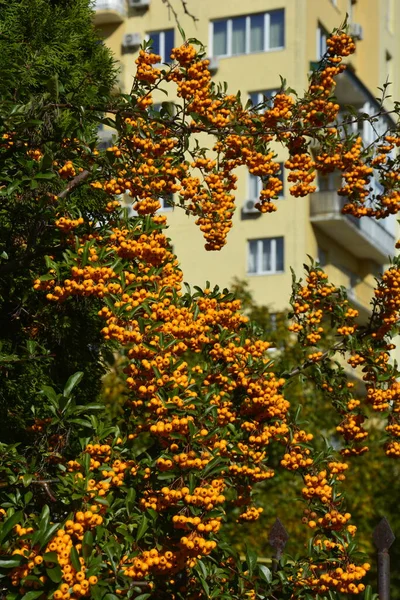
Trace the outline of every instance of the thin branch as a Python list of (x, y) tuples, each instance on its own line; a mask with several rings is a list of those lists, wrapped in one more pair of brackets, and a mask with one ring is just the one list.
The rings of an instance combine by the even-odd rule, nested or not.
[(288, 373), (287, 376), (283, 375), (287, 380), (297, 375), (303, 371), (310, 366), (311, 366), (324, 360), (333, 350), (335, 351), (345, 347), (345, 343), (344, 345), (345, 340), (340, 340), (342, 341), (337, 342), (333, 347), (326, 351), (316, 360), (308, 360)]
[(47, 482), (41, 481), (37, 481), (38, 484), (42, 486), (50, 500), (53, 502), (57, 502), (57, 500), (55, 496), (53, 494)]
[[(356, 117), (347, 119), (340, 122), (335, 121), (322, 125), (316, 125), (308, 126), (302, 130), (297, 125), (267, 129), (267, 128), (262, 131), (250, 132), (246, 132), (246, 136), (272, 135), (276, 135), (282, 133), (297, 133), (300, 135), (310, 136), (309, 132), (334, 128), (338, 130), (344, 129), (349, 125), (366, 121), (370, 122), (377, 118), (397, 114), (396, 110), (381, 110), (372, 115)], [(192, 126), (186, 126), (181, 122), (179, 128), (175, 127), (175, 133), (179, 135), (183, 133), (206, 133), (214, 135), (222, 135), (237, 134), (236, 130), (230, 126), (214, 129), (208, 128), (204, 125)], [(87, 110), (108, 113), (125, 117), (129, 117), (138, 113), (137, 109), (133, 108), (128, 108), (100, 107), (91, 105), (84, 108)], [(50, 103), (43, 108), (66, 108), (75, 109), (74, 105), (67, 103), (60, 104), (56, 103)], [(173, 118), (166, 123), (169, 125), (173, 125), (177, 122)], [(387, 133), (377, 136), (380, 138)], [(151, 93), (155, 86), (147, 93)], [(392, 131), (388, 126), (387, 131)], [(70, 186), (74, 181), (72, 179)], [(66, 196), (68, 192), (64, 191)], [(81, 173), (78, 177), (84, 173)]]
[[(194, 23), (198, 22), (199, 20), (194, 14), (190, 12), (187, 6), (188, 2), (188, 0), (180, 0), (180, 1), (184, 14), (188, 16), (192, 19)], [(176, 10), (172, 4), (171, 0), (162, 0), (162, 1), (173, 15), (174, 18), (178, 26), (180, 26), (178, 14)]]
[(62, 199), (64, 198), (84, 181), (87, 179), (90, 173), (88, 170), (84, 170), (80, 173), (70, 181), (65, 189), (57, 195), (58, 199)]
[(47, 479), (45, 480), (34, 480), (30, 483), (32, 484), (41, 485), (53, 483), (57, 483), (60, 481), (56, 479)]

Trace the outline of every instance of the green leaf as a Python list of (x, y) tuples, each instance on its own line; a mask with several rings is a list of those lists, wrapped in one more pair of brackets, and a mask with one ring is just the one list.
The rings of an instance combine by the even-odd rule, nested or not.
[(269, 584), (271, 583), (272, 579), (272, 574), (269, 568), (264, 565), (259, 565), (258, 569), (259, 569), (260, 578), (262, 579)]
[(126, 500), (125, 502), (128, 515), (129, 517), (134, 507), (134, 503), (136, 496), (136, 490), (133, 488), (129, 488), (129, 489), (126, 496)]
[(48, 552), (43, 555), (43, 559), (45, 562), (52, 563), (58, 563), (58, 556), (56, 552)]
[(140, 596), (135, 596), (135, 600), (146, 600), (151, 597), (151, 593), (146, 593), (142, 594), (138, 595)]
[(43, 590), (39, 590), (33, 591), (33, 590), (28, 592), (22, 596), (21, 600), (34, 600), (43, 594)]
[[(225, 462), (223, 458), (221, 457), (215, 457), (210, 461), (204, 469), (203, 472), (203, 477), (205, 477), (211, 473), (212, 472), (216, 472), (222, 469), (222, 467)], [(216, 469), (216, 468), (219, 464), (220, 465), (220, 469)]]
[(55, 391), (52, 387), (48, 386), (44, 386), (40, 389), (47, 398), (58, 406), (57, 399), (57, 395)]
[(107, 556), (111, 564), (113, 569), (116, 570), (121, 548), (119, 544), (112, 540), (105, 545), (103, 549)]
[(372, 587), (369, 585), (367, 585), (364, 592), (364, 600), (372, 600)]
[(251, 549), (248, 548), (246, 554), (246, 560), (249, 573), (250, 578), (251, 577), (253, 573), (254, 569), (257, 564), (257, 555), (255, 551)]
[(52, 156), (50, 154), (46, 153), (42, 158), (40, 162), (40, 167), (41, 171), (44, 171), (48, 169), (52, 166), (53, 162)]
[(83, 377), (84, 373), (82, 372), (77, 372), (72, 375), (71, 375), (67, 381), (63, 391), (63, 395), (66, 399), (67, 398), (71, 395), (72, 390), (77, 386)]
[(82, 547), (82, 554), (84, 558), (88, 558), (91, 554), (93, 549), (93, 533), (90, 531), (86, 531), (83, 538)]
[(52, 179), (57, 176), (56, 175), (56, 174), (52, 172), (39, 172), (35, 175), (35, 179)]
[(91, 403), (93, 404), (88, 404), (83, 406), (79, 406), (74, 409), (73, 412), (76, 413), (86, 412), (93, 411), (104, 411), (105, 409), (105, 405), (103, 404), (99, 404)]
[(208, 598), (209, 594), (209, 587), (204, 578), (203, 577), (199, 577), (199, 579), (205, 592)]
[(6, 539), (8, 535), (13, 529), (16, 524), (20, 522), (23, 518), (23, 513), (22, 511), (18, 511), (8, 518), (3, 524), (0, 534), (0, 543), (1, 543)]
[(71, 561), (73, 566), (75, 570), (79, 572), (81, 569), (81, 565), (79, 560), (79, 556), (77, 551), (75, 547), (74, 546), (71, 548), (70, 555)]
[(67, 422), (72, 423), (74, 423), (85, 427), (92, 428), (92, 425), (90, 421), (78, 418), (73, 418), (75, 419), (71, 419)]
[(59, 86), (58, 73), (55, 74), (46, 81), (46, 87), (49, 92), (50, 92), (51, 96), (52, 99), (56, 102), (58, 102), (59, 98)]
[(11, 557), (6, 559), (0, 559), (0, 568), (12, 568), (20, 566), (23, 557), (19, 555), (13, 555), (11, 559)]
[(60, 527), (60, 523), (55, 523), (50, 526), (46, 531), (44, 535), (41, 539), (40, 542), (40, 546), (41, 548), (46, 545)]
[(40, 516), (40, 522), (39, 527), (44, 530), (46, 530), (49, 523), (50, 517), (50, 510), (48, 505), (44, 505)]
[(136, 535), (136, 541), (139, 541), (143, 536), (147, 530), (148, 528), (148, 520), (146, 516), (144, 515), (143, 514), (141, 522), (138, 528)]
[(61, 567), (58, 565), (54, 566), (56, 567), (46, 569), (46, 572), (49, 578), (55, 583), (59, 583), (62, 579), (62, 574)]
[(24, 486), (24, 487), (28, 487), (31, 483), (34, 475), (27, 473), (22, 477), (22, 482)]
[[(208, 575), (207, 570), (204, 564), (200, 559), (197, 563), (196, 568), (196, 569), (199, 573), (201, 575), (206, 579)], [(201, 574), (200, 572), (201, 570)]]

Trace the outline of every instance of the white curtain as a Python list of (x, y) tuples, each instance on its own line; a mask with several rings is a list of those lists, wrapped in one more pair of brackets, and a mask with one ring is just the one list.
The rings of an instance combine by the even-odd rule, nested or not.
[(279, 48), (284, 46), (284, 10), (278, 10), (270, 13), (270, 35), (269, 48)]
[(243, 17), (232, 19), (232, 54), (244, 54), (246, 51), (246, 19), (247, 18)]
[(252, 199), (258, 199), (261, 189), (261, 181), (259, 177), (251, 174), (249, 174), (249, 198)]
[(264, 14), (258, 14), (250, 16), (250, 52), (259, 52), (264, 50), (264, 21), (265, 19)]
[(271, 241), (270, 239), (265, 239), (263, 240), (262, 241), (262, 258), (261, 271), (264, 272), (270, 272), (274, 270), (272, 266), (272, 262)]
[(222, 56), (227, 54), (227, 21), (217, 21), (213, 23), (213, 56)]
[(248, 246), (248, 273), (256, 273), (257, 271), (257, 250), (258, 240), (250, 240)]

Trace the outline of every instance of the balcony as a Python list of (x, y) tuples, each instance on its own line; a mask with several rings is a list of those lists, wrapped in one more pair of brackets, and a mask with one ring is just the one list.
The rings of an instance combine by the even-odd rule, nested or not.
[(94, 7), (94, 21), (95, 25), (116, 24), (123, 22), (127, 15), (126, 0), (95, 0)]
[(347, 288), (347, 292), (348, 298), (354, 308), (358, 310), (359, 314), (359, 320), (361, 323), (365, 323), (372, 313), (372, 306), (371, 302), (374, 297), (374, 287), (370, 284), (363, 280), (359, 280)]
[(362, 278), (357, 274), (339, 264), (331, 263), (325, 266), (324, 269), (328, 276), (331, 283), (338, 287), (342, 286), (346, 289), (348, 298), (352, 307), (359, 311), (359, 318), (357, 319), (359, 323), (365, 323), (371, 315), (372, 309), (371, 301), (374, 296), (374, 286), (368, 281)]
[(310, 198), (310, 222), (317, 227), (351, 253), (359, 258), (371, 259), (380, 264), (387, 264), (389, 255), (394, 255), (395, 245), (395, 237), (381, 225), (378, 221), (368, 217), (356, 218), (350, 215), (345, 215), (341, 213), (345, 200), (334, 191), (315, 192)]

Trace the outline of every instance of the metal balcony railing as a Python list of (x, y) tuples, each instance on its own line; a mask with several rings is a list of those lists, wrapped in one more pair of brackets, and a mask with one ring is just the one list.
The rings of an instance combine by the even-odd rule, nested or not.
[(343, 214), (342, 210), (345, 200), (334, 191), (315, 192), (311, 197), (310, 204), (310, 219), (313, 224), (318, 227), (354, 255), (360, 258), (367, 258), (372, 259), (380, 264), (388, 263), (388, 256), (393, 255), (395, 247), (395, 238), (380, 222), (369, 217), (356, 218), (350, 215)]

